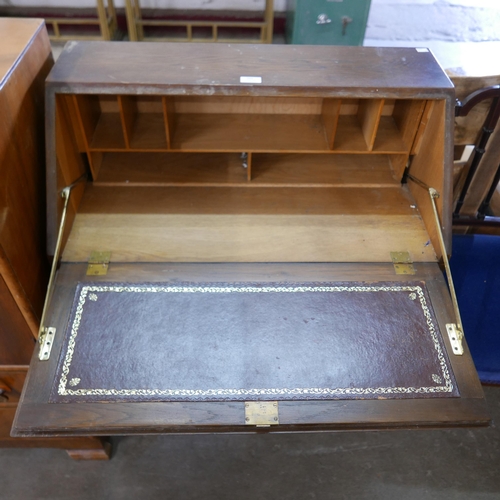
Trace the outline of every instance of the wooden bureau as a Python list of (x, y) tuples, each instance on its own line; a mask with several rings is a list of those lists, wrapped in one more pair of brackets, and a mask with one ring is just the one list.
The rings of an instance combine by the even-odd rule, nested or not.
[(16, 436), (190, 432), (233, 432), (405, 428), (488, 424), (489, 420), (481, 388), (438, 262), (451, 250), (451, 183), (454, 88), (429, 51), (422, 49), (384, 49), (341, 47), (87, 43), (69, 43), (46, 81), (48, 252), (61, 260), (43, 325), (48, 342), (33, 357), (29, 380), (13, 427)]

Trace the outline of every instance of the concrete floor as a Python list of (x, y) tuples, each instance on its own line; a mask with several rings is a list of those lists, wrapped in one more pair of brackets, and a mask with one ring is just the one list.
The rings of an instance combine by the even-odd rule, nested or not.
[[(482, 500), (500, 499), (500, 428), (492, 427), (480, 429), (434, 430), (305, 434), (149, 436), (114, 438), (114, 454), (109, 462), (75, 462), (61, 450), (33, 449), (0, 449), (0, 469), (2, 473), (0, 496), (3, 500), (49, 500), (196, 499), (210, 500), (241, 499), (285, 499)], [(493, 419), (500, 421), (500, 387), (484, 387)]]

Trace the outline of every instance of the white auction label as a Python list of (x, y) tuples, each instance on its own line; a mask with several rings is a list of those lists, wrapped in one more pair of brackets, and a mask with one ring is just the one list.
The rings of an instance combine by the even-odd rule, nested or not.
[(240, 83), (262, 83), (262, 77), (258, 76), (240, 76)]

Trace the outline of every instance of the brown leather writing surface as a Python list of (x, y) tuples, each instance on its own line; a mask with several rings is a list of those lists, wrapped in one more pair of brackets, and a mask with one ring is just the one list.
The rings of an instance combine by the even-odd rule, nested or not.
[(86, 283), (78, 285), (50, 399), (51, 403), (106, 401), (186, 401), (372, 399), (458, 397), (458, 390), (424, 283), (350, 283), (189, 284), (150, 284)]

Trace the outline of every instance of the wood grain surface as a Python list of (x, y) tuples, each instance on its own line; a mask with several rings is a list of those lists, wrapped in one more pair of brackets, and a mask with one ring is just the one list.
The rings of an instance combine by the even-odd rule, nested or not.
[(102, 165), (98, 177), (94, 179), (94, 186), (116, 186), (129, 187), (144, 186), (157, 187), (162, 186), (233, 187), (293, 187), (315, 188), (339, 187), (380, 188), (393, 187), (400, 190), (400, 180), (392, 171), (388, 155), (373, 155), (368, 159), (359, 155), (299, 154), (252, 154), (252, 173), (248, 182), (247, 173), (239, 153), (168, 153), (108, 152), (103, 155)]
[[(407, 49), (287, 46), (68, 43), (47, 83), (48, 215), (48, 250), (53, 251), (60, 211), (59, 190), (87, 170), (90, 182), (79, 184), (67, 231), (68, 235), (48, 323), (64, 331), (77, 281), (86, 282), (84, 263), (93, 249), (113, 251), (107, 281), (120, 282), (233, 281), (404, 281), (390, 263), (390, 251), (409, 251), (417, 269), (416, 279), (426, 282), (441, 333), (454, 318), (447, 288), (435, 259), (439, 252), (425, 184), (440, 191), (439, 212), (449, 252), (451, 238), (451, 191), (454, 88), (430, 53)], [(34, 359), (15, 432), (24, 435), (58, 434), (247, 431), (238, 403), (122, 403), (101, 405), (47, 404), (62, 339), (57, 337), (52, 358), (43, 364)], [(487, 425), (488, 416), (470, 354), (465, 346), (465, 356), (449, 356), (461, 396), (450, 401), (372, 401), (284, 402), (280, 430), (302, 430)], [(67, 106), (57, 118), (54, 104), (70, 95), (77, 106)], [(262, 84), (240, 84), (240, 76), (262, 76)], [(419, 182), (400, 183), (409, 160), (411, 173)], [(64, 121), (72, 130), (70, 134), (55, 133)], [(247, 169), (243, 168), (241, 153), (247, 153)], [(447, 336), (443, 335), (447, 351), (452, 352)]]
[[(437, 92), (452, 94), (453, 86), (430, 52), (420, 52), (414, 49), (358, 47), (286, 45), (174, 44), (99, 42), (72, 42), (66, 46), (60, 57), (60, 62), (48, 80), (49, 85), (65, 84), (67, 92), (76, 89), (118, 94), (115, 88), (140, 90), (140, 94), (161, 94), (163, 87), (168, 94), (200, 95), (200, 89), (208, 88), (204, 95), (260, 95), (272, 96), (300, 94), (323, 97), (329, 93), (342, 94), (348, 98), (358, 94), (368, 97), (411, 97), (435, 96)], [(240, 76), (262, 76), (262, 85), (240, 84)]]
[(43, 22), (39, 20), (22, 20), (18, 22), (0, 18), (0, 30), (3, 40), (9, 41), (0, 45), (0, 72), (4, 71), (1, 76), (0, 91), (0, 185), (0, 268), (5, 281), (35, 337), (37, 333), (37, 318), (41, 313), (47, 277), (47, 265), (44, 248), (45, 236), (45, 201), (44, 190), (39, 188), (44, 185), (43, 144), (43, 83), (53, 63), (50, 46)]
[[(45, 250), (45, 219), (44, 104), (44, 81), (53, 64), (50, 44), (43, 20), (0, 18), (0, 245), (0, 387), (3, 391), (0, 403), (0, 447), (52, 447), (65, 449), (84, 450), (88, 458), (109, 458), (103, 439), (93, 437), (54, 439), (15, 439), (10, 437), (10, 431), (28, 367), (29, 360), (34, 350), (48, 278), (48, 263)], [(77, 156), (72, 148), (59, 141), (59, 153), (71, 164)]]
[[(251, 432), (257, 429), (244, 426), (244, 403), (233, 402), (221, 403), (125, 403), (47, 404), (63, 340), (61, 335), (55, 339), (53, 355), (46, 363), (33, 360), (22, 406), (17, 415), (13, 431), (18, 435), (124, 434), (143, 433), (194, 432)], [(481, 389), (466, 344), (464, 356), (452, 356), (449, 341), (443, 336), (460, 392), (461, 397), (432, 400), (310, 401), (280, 402), (280, 425), (259, 431), (264, 432), (300, 430), (334, 430), (386, 428), (441, 427), (464, 425), (487, 425), (489, 420)], [(84, 264), (62, 264), (49, 321), (58, 328), (63, 328), (68, 320), (70, 305), (77, 281), (128, 282), (155, 282), (176, 283), (186, 281), (203, 283), (214, 281), (241, 282), (247, 280), (265, 282), (326, 282), (331, 280), (348, 281), (360, 279), (371, 281), (388, 280), (396, 283), (409, 280), (407, 276), (395, 275), (390, 264), (131, 264), (112, 264), (107, 277), (86, 277)], [(446, 285), (437, 264), (417, 264), (417, 274), (413, 278), (426, 282), (441, 332), (452, 317), (451, 304), (445, 293)]]

